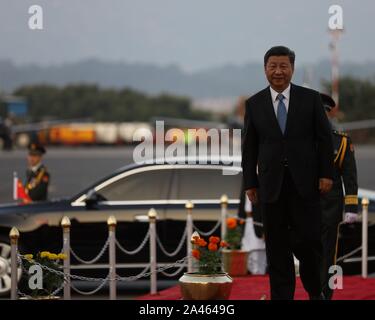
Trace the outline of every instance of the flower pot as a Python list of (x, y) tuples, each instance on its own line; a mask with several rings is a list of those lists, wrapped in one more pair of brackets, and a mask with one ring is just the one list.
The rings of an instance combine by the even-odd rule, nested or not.
[(225, 271), (231, 276), (243, 276), (247, 275), (248, 271), (247, 265), (248, 259), (249, 251), (239, 250), (228, 250), (226, 249), (222, 251), (223, 263), (224, 271)]
[(181, 293), (183, 300), (227, 300), (230, 294), (233, 280), (227, 273), (209, 274), (189, 273), (185, 273), (179, 280)]

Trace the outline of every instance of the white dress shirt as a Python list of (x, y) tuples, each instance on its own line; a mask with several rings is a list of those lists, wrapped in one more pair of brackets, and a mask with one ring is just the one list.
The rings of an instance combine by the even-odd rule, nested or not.
[[(280, 101), (276, 98), (279, 94), (279, 92), (275, 91), (270, 85), (270, 90), (273, 104), (274, 110), (276, 116), (277, 118), (277, 110), (279, 102)], [(283, 102), (285, 104), (287, 112), (288, 112), (290, 97), (290, 89), (291, 85), (289, 83), (289, 85), (282, 93), (284, 97)]]
[(252, 212), (252, 204), (249, 199), (247, 195), (245, 193), (245, 204), (244, 208), (245, 212)]

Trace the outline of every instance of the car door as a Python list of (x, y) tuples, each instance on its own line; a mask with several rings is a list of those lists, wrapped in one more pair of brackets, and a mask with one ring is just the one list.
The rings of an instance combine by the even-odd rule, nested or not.
[[(228, 214), (237, 214), (241, 184), (242, 175), (239, 168), (235, 168), (231, 169), (233, 174), (223, 174), (223, 166), (215, 165), (180, 165), (175, 167), (176, 173), (172, 182), (172, 188), (173, 192), (171, 196), (170, 205), (166, 215), (166, 230), (183, 230), (186, 222), (186, 213), (185, 204), (188, 200), (194, 202), (193, 215), (193, 224), (201, 231), (206, 232), (211, 230), (221, 218), (221, 210), (220, 199), (223, 194), (228, 195)], [(175, 244), (170, 243), (170, 247), (175, 247), (178, 243), (179, 236), (169, 237), (171, 243), (176, 238)], [(215, 234), (220, 234), (220, 226), (215, 230)], [(228, 168), (226, 167), (226, 173), (228, 173)]]

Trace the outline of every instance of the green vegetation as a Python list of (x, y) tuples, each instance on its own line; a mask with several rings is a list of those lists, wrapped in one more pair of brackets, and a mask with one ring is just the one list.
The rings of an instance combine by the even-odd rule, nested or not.
[[(206, 120), (212, 120), (211, 113), (192, 109), (190, 98), (171, 95), (166, 93), (156, 96), (150, 96), (138, 91), (128, 88), (118, 89), (105, 89), (95, 85), (83, 84), (60, 87), (49, 85), (41, 85), (23, 86), (12, 92), (16, 96), (24, 97), (28, 101), (29, 107), (29, 121), (37, 121), (48, 119), (90, 118), (94, 121), (148, 121), (153, 116)], [(340, 110), (339, 119), (343, 122), (375, 118), (375, 80), (364, 80), (351, 77), (342, 77), (340, 81)], [(325, 92), (331, 92), (330, 81), (323, 81), (322, 85)]]
[(127, 88), (119, 90), (111, 89), (104, 89), (100, 88), (96, 85), (86, 85), (71, 85), (64, 87), (59, 87), (48, 85), (40, 85), (24, 86), (14, 91), (13, 95), (24, 97), (28, 101), (29, 107), (29, 117), (31, 121), (38, 121), (46, 119), (58, 119), (89, 118), (95, 121), (148, 121), (152, 116), (181, 118), (190, 119), (209, 120), (211, 116), (210, 113), (192, 109), (190, 99), (186, 97), (180, 97), (167, 94), (162, 94), (158, 96), (149, 96), (143, 93)]

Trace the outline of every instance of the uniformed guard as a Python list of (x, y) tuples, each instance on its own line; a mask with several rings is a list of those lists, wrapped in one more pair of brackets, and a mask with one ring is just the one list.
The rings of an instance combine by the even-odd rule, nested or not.
[[(322, 236), (323, 254), (321, 275), (323, 294), (327, 300), (332, 299), (333, 291), (329, 286), (329, 278), (333, 276), (333, 272), (329, 273), (329, 268), (336, 263), (338, 228), (343, 219), (343, 212), (345, 212), (344, 223), (352, 223), (357, 220), (358, 206), (358, 199), (357, 195), (358, 189), (356, 164), (353, 144), (347, 134), (342, 132), (337, 131), (332, 128), (332, 135), (334, 150), (334, 168), (333, 187), (329, 193), (321, 196), (322, 216)], [(329, 95), (321, 94), (321, 98), (329, 118), (331, 110), (336, 106), (334, 101)]]
[(26, 177), (25, 190), (28, 195), (32, 201), (43, 201), (47, 200), (48, 188), (50, 177), (46, 167), (42, 163), (42, 157), (46, 152), (45, 148), (41, 145), (37, 143), (32, 143), (29, 147), (29, 151), (27, 159), (29, 167), (26, 172)]

